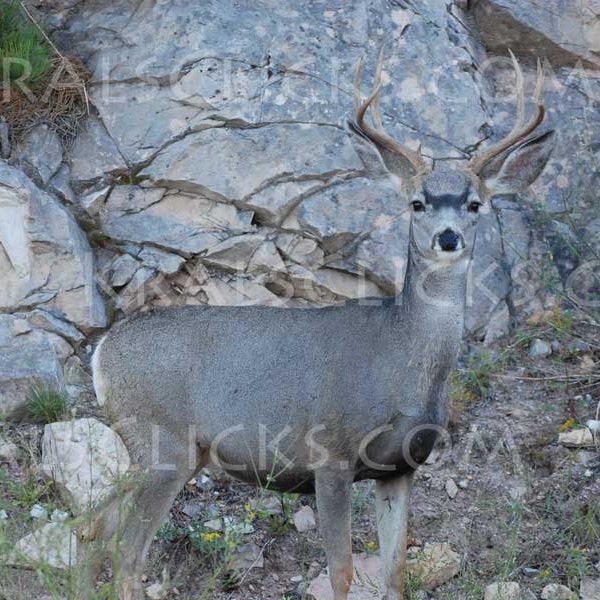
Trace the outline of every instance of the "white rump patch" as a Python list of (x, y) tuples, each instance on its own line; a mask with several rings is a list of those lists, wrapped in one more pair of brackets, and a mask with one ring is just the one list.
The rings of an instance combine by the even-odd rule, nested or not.
[(103, 407), (106, 399), (105, 394), (105, 386), (99, 364), (99, 358), (101, 350), (101, 347), (106, 337), (103, 337), (97, 346), (92, 357), (91, 363), (92, 371), (93, 384), (98, 404)]

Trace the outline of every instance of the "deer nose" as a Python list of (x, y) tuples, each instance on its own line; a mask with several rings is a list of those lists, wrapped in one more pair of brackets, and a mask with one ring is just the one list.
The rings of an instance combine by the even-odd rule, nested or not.
[(444, 251), (455, 251), (459, 244), (460, 238), (459, 234), (448, 228), (441, 232), (438, 236), (438, 243), (440, 248)]

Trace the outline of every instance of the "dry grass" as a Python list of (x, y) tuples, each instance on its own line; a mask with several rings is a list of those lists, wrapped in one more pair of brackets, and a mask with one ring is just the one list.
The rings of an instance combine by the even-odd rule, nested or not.
[(43, 122), (50, 124), (65, 141), (73, 139), (81, 122), (87, 115), (89, 109), (86, 88), (86, 84), (89, 79), (89, 74), (78, 58), (58, 56), (51, 60), (52, 67), (48, 75), (42, 80), (30, 86), (10, 85), (8, 89), (3, 88), (0, 103), (0, 109), (3, 119), (9, 124), (11, 143), (14, 143), (23, 137), (33, 126)]

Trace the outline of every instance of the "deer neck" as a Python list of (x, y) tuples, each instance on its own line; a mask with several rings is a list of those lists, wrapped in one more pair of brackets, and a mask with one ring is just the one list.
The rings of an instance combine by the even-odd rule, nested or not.
[(470, 259), (433, 265), (422, 258), (413, 246), (412, 240), (409, 245), (407, 269), (402, 294), (402, 303), (405, 325), (411, 328), (419, 328), (424, 327), (439, 334), (446, 332), (460, 339), (462, 335), (466, 302), (467, 275)]

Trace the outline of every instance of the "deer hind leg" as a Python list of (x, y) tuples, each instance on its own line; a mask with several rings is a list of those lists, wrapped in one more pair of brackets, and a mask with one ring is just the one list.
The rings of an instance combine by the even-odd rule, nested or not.
[(405, 564), (406, 566), (407, 527), (410, 493), (412, 484), (413, 474), (376, 481), (376, 506), (378, 533), (383, 575), (386, 588), (385, 600), (402, 600), (403, 594)]
[(141, 600), (143, 596), (141, 581), (148, 551), (154, 535), (168, 514), (176, 495), (201, 467), (205, 465), (208, 457), (204, 452), (197, 452), (195, 457), (189, 457), (189, 441), (167, 434), (161, 442), (167, 451), (161, 458), (163, 465), (150, 466), (132, 493), (130, 501), (130, 512), (121, 531), (117, 532), (115, 559), (113, 563), (113, 572), (116, 578), (119, 591), (119, 600)]
[(348, 594), (353, 576), (351, 537), (351, 500), (352, 478), (353, 473), (347, 470), (343, 471), (325, 468), (315, 472), (315, 488), (320, 527), (325, 544), (330, 579), (334, 594), (334, 600), (347, 600)]
[(91, 515), (91, 519), (80, 527), (80, 537), (92, 551), (89, 568), (85, 574), (86, 582), (79, 588), (83, 591), (77, 599), (88, 598), (93, 586), (98, 557), (111, 556), (113, 564), (113, 575), (119, 600), (142, 600), (141, 578), (149, 548), (155, 533), (167, 515), (176, 495), (198, 470), (206, 464), (208, 456), (194, 445), (194, 438), (187, 439), (185, 434), (177, 435), (162, 429), (159, 433), (161, 443), (157, 446), (149, 424), (144, 424), (137, 427), (130, 427), (120, 432), (139, 470), (131, 474), (122, 482), (102, 508)]

